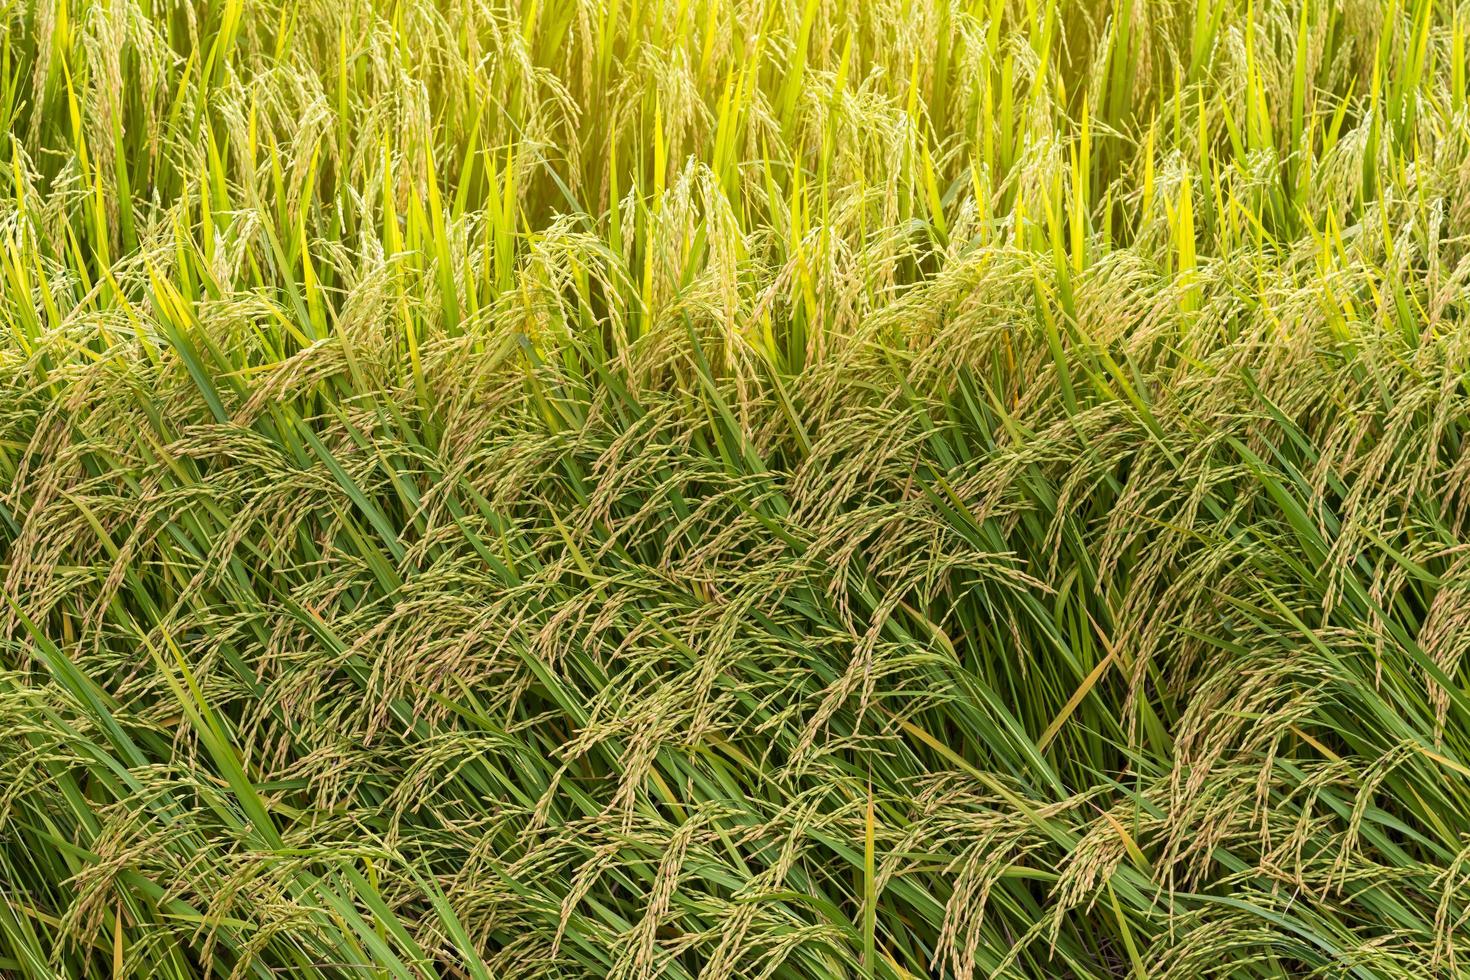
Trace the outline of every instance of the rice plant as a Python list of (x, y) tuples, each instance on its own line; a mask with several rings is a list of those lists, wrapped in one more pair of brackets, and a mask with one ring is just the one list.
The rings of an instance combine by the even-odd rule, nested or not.
[(1470, 2), (1441, 0), (2, 0), (0, 36), (0, 975), (22, 978), (937, 978), (1456, 977), (1470, 970)]

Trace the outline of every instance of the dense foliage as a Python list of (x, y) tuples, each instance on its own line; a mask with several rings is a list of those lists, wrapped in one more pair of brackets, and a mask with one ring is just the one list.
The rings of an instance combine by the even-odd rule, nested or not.
[(0, 974), (19, 977), (1444, 977), (1470, 974), (1470, 8), (1465, 0), (325, 0), (8, 0), (0, 15), (0, 802)]

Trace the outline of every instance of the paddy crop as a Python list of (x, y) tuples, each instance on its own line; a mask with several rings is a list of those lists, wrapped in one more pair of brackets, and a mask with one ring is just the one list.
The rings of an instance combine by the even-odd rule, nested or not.
[(1450, 977), (1470, 973), (1470, 232), (1470, 7), (1462, 0), (521, 0), (9, 0), (0, 10), (0, 975), (22, 977), (941, 978)]

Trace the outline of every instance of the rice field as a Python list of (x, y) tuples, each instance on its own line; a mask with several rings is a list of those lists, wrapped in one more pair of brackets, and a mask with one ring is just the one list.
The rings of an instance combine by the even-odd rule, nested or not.
[(0, 0), (0, 963), (0, 977), (295, 978), (1452, 978), (1470, 968), (1470, 2), (1443, 0)]

